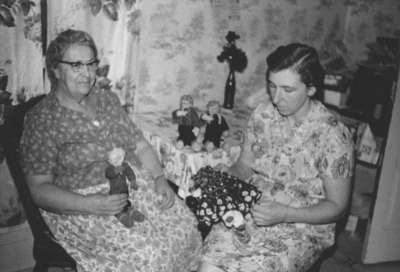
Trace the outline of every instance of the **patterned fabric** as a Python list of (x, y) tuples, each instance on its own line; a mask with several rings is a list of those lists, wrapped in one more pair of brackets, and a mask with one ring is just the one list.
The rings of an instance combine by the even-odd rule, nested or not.
[(230, 126), (230, 136), (225, 139), (225, 143), (229, 143), (229, 148), (217, 149), (212, 152), (207, 152), (203, 151), (197, 152), (189, 148), (178, 149), (175, 144), (175, 141), (178, 136), (177, 128), (177, 124), (173, 123), (171, 113), (162, 111), (160, 112), (138, 113), (132, 114), (131, 117), (134, 122), (143, 132), (144, 136), (157, 152), (159, 158), (163, 164), (164, 172), (167, 178), (179, 186), (180, 196), (187, 196), (189, 189), (193, 184), (191, 177), (201, 168), (207, 165), (214, 167), (220, 163), (231, 165), (236, 161), (240, 154), (240, 145), (242, 141), (245, 127), (250, 112), (246, 110), (235, 110), (228, 112), (223, 112)]
[[(351, 135), (346, 127), (335, 119), (320, 102), (313, 102), (312, 107), (305, 121), (291, 128), (286, 118), (282, 117), (271, 104), (258, 106), (250, 118), (247, 130), (248, 139), (244, 147), (252, 150), (250, 159), (256, 173), (250, 178), (249, 182), (257, 186), (262, 192), (263, 196), (294, 207), (305, 207), (316, 204), (325, 197), (321, 175), (333, 178), (346, 178), (352, 176), (353, 158), (353, 145)], [(312, 265), (324, 249), (334, 244), (334, 234), (335, 224), (313, 225), (296, 223), (292, 224), (283, 223), (268, 227), (257, 227), (250, 219), (247, 223), (247, 229), (251, 236), (250, 243), (242, 244), (232, 232), (221, 224), (214, 227), (207, 238), (204, 250), (204, 261), (212, 263), (224, 271), (235, 272), (244, 271), (248, 272), (257, 271), (304, 271)]]
[(130, 196), (133, 206), (146, 215), (146, 221), (135, 224), (133, 228), (126, 228), (113, 216), (79, 215), (63, 215), (42, 211), (45, 219), (54, 234), (61, 244), (77, 262), (81, 271), (185, 271), (189, 268), (196, 268), (202, 239), (196, 228), (196, 220), (189, 209), (178, 198), (172, 208), (163, 212), (157, 208), (159, 199), (150, 187), (153, 183), (133, 153), (136, 141), (141, 140), (143, 136), (122, 109), (116, 96), (109, 91), (97, 89), (93, 91), (98, 103), (96, 120), (90, 120), (82, 114), (61, 106), (54, 93), (51, 93), (36, 106), (27, 116), (21, 144), (24, 170), (26, 174), (53, 174), (55, 184), (63, 188), (83, 194), (99, 192), (108, 193), (109, 187), (105, 174), (108, 153), (115, 145), (126, 150), (126, 159), (133, 165), (139, 187), (137, 191), (131, 191)]
[[(186, 202), (196, 215), (199, 222), (199, 229), (206, 229), (223, 220), (223, 216), (229, 211), (233, 210), (240, 211), (245, 216), (250, 213), (250, 209), (256, 201), (260, 199), (261, 194), (256, 187), (224, 172), (216, 171), (211, 166), (207, 166), (200, 169), (192, 178), (194, 185), (191, 189), (193, 195), (186, 197)], [(195, 195), (197, 191), (199, 195)]]

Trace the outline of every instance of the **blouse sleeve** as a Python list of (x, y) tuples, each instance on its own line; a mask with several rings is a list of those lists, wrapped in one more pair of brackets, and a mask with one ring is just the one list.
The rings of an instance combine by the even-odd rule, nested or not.
[(114, 112), (115, 117), (116, 116), (120, 116), (123, 120), (123, 122), (128, 130), (130, 131), (130, 134), (136, 142), (142, 140), (143, 136), (142, 132), (132, 120), (123, 108), (117, 95), (111, 91), (107, 90), (103, 90), (106, 94), (106, 99), (107, 111), (110, 112)]
[(241, 161), (251, 164), (254, 160), (254, 157), (252, 151), (252, 145), (256, 142), (255, 127), (256, 122), (257, 124), (256, 118), (260, 109), (260, 105), (252, 112), (247, 123), (246, 131), (245, 132), (241, 155), (240, 157)]
[(30, 114), (28, 113), (25, 119), (23, 132), (20, 146), (22, 167), (25, 174), (42, 175), (54, 174), (54, 170), (56, 166), (57, 158), (57, 149), (50, 123), (49, 117), (44, 114)]
[(347, 178), (351, 177), (353, 175), (354, 159), (354, 146), (351, 134), (345, 125), (337, 121), (332, 119), (329, 124), (328, 127), (322, 135), (320, 140), (321, 146), (320, 155), (316, 162), (317, 167), (320, 175), (334, 179)]

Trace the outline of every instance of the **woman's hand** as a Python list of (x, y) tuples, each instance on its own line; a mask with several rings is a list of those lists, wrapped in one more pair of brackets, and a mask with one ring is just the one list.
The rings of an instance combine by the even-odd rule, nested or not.
[(269, 200), (261, 200), (261, 202), (254, 205), (252, 213), (255, 223), (259, 226), (269, 226), (274, 225), (280, 223), (284, 223), (286, 220), (287, 212), (289, 207), (278, 202), (273, 201)]
[(230, 169), (229, 168), (226, 164), (222, 163), (218, 163), (214, 168), (214, 170), (219, 171), (225, 172), (229, 172)]
[(169, 185), (163, 174), (155, 179), (155, 191), (158, 195), (162, 196), (162, 199), (160, 203), (160, 207), (163, 211), (164, 210), (171, 208), (174, 204), (175, 200), (175, 194), (172, 189)]
[(104, 194), (92, 194), (86, 196), (89, 208), (89, 210), (92, 214), (101, 215), (114, 215), (122, 211), (126, 204), (127, 204), (128, 198), (127, 194), (116, 194), (112, 195)]
[(214, 170), (219, 171), (225, 172), (229, 174), (239, 178), (243, 180), (246, 180), (251, 177), (252, 174), (254, 173), (253, 170), (242, 163), (238, 162), (237, 162), (230, 167), (229, 167), (225, 164), (221, 163), (217, 164), (214, 168)]

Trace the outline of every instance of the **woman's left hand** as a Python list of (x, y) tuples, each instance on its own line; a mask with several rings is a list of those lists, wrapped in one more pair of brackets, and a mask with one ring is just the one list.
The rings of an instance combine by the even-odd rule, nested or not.
[(286, 217), (289, 207), (285, 205), (275, 201), (267, 200), (262, 200), (261, 203), (255, 204), (253, 208), (252, 213), (255, 223), (259, 226), (269, 226), (284, 222), (288, 219)]
[(162, 196), (162, 200), (160, 202), (160, 207), (163, 211), (164, 210), (171, 208), (174, 204), (175, 200), (175, 194), (172, 189), (167, 182), (166, 178), (162, 175), (158, 177), (157, 177), (155, 181), (155, 191), (158, 195)]

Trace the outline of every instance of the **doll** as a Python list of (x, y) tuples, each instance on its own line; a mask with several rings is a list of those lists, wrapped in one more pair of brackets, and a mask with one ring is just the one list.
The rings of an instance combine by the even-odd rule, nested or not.
[(223, 221), (228, 228), (232, 228), (242, 242), (248, 242), (248, 236), (245, 229), (243, 219), (250, 214), (251, 207), (261, 198), (262, 193), (255, 186), (225, 172), (217, 171), (210, 166), (206, 166), (199, 169), (197, 173), (191, 177), (192, 184), (189, 188), (188, 193), (181, 194), (185, 199), (186, 204), (195, 214), (199, 222), (198, 227), (200, 231), (207, 233), (214, 224)]
[(219, 102), (215, 100), (211, 100), (207, 105), (207, 113), (202, 115), (201, 118), (202, 120), (206, 121), (206, 126), (204, 138), (204, 143), (207, 150), (211, 150), (215, 148), (219, 148), (224, 138), (228, 136), (229, 127), (224, 117), (220, 113), (220, 109), (221, 107)]
[(183, 95), (180, 100), (180, 108), (172, 112), (172, 115), (174, 122), (178, 123), (178, 131), (179, 135), (177, 139), (177, 146), (190, 146), (196, 138), (199, 133), (202, 122), (193, 106), (193, 98), (189, 95)]
[[(125, 156), (125, 151), (120, 148), (115, 148), (109, 153), (108, 160), (108, 165), (105, 171), (105, 176), (109, 181), (110, 185), (110, 189), (109, 194), (121, 194), (125, 193), (129, 195), (129, 189), (128, 180), (132, 189), (137, 190), (138, 186), (136, 182), (136, 177), (134, 172), (130, 165), (124, 160)], [(141, 212), (135, 209), (129, 200), (127, 203), (121, 212), (115, 215), (120, 222), (125, 226), (129, 228), (133, 226), (135, 222), (140, 222), (144, 221), (145, 217)]]

